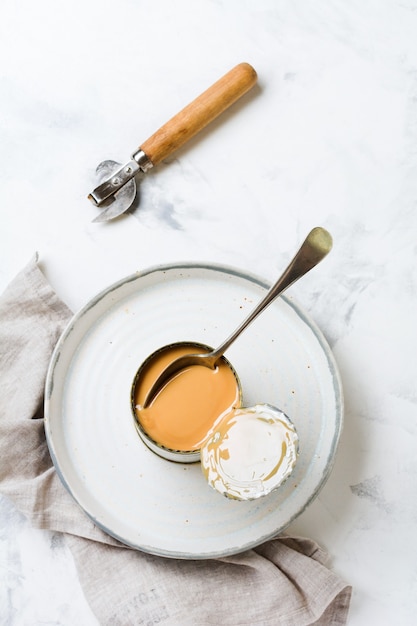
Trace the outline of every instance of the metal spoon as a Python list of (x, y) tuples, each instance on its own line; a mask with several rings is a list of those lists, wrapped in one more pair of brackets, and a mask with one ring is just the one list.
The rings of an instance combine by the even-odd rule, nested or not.
[(219, 359), (246, 327), (270, 304), (291, 285), (303, 276), (320, 262), (330, 251), (332, 247), (332, 237), (323, 227), (316, 227), (310, 232), (294, 257), (283, 273), (255, 308), (239, 326), (217, 349), (205, 354), (187, 354), (176, 359), (163, 370), (151, 387), (143, 403), (142, 408), (146, 408), (169, 381), (182, 370), (194, 365), (199, 365), (214, 369)]

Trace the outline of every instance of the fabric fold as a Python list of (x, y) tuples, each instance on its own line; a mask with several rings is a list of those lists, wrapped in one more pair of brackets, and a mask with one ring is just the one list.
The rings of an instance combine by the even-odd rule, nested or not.
[(51, 460), (45, 438), (43, 420), (43, 392), (48, 365), (55, 345), (72, 315), (47, 282), (38, 265), (36, 254), (28, 264), (13, 280), (0, 298), (0, 376), (2, 392), (0, 402), (0, 489), (36, 527), (62, 533), (73, 555), (86, 597), (100, 624), (115, 626), (158, 623), (175, 626), (222, 624), (227, 625), (337, 626), (346, 624), (352, 588), (326, 567), (326, 554), (314, 541), (304, 538), (281, 536), (244, 553), (219, 559), (194, 561), (161, 558), (132, 549), (111, 538), (92, 522), (73, 499), (61, 482)]

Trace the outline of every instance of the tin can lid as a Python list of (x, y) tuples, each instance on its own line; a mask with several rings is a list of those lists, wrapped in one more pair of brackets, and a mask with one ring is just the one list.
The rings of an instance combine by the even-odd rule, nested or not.
[(254, 406), (235, 409), (226, 415), (216, 426), (205, 442), (201, 450), (201, 463), (203, 472), (210, 486), (229, 498), (240, 500), (254, 500), (269, 493), (280, 486), (292, 472), (297, 460), (299, 440), (294, 425), (286, 414), (277, 408), (267, 404), (258, 404)]

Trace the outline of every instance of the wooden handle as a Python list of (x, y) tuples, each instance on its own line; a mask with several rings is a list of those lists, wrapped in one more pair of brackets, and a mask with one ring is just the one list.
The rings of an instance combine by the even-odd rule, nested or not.
[(155, 165), (168, 156), (189, 140), (236, 101), (256, 83), (257, 77), (256, 71), (247, 63), (242, 63), (236, 66), (172, 118), (139, 147)]

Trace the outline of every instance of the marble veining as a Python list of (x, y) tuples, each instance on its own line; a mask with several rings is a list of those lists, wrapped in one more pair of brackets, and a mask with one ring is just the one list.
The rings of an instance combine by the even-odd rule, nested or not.
[(360, 483), (350, 486), (352, 493), (360, 498), (366, 499), (382, 510), (389, 512), (391, 508), (389, 503), (386, 501), (381, 492), (381, 476), (374, 476), (374, 477), (367, 479)]

